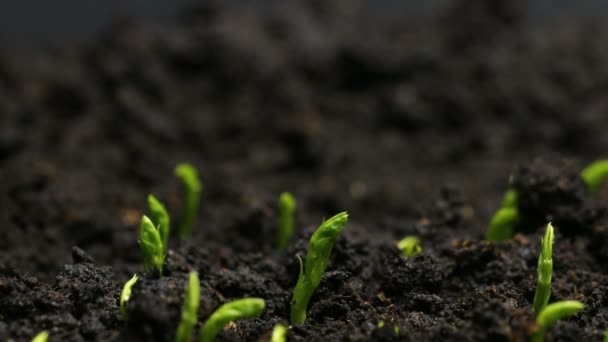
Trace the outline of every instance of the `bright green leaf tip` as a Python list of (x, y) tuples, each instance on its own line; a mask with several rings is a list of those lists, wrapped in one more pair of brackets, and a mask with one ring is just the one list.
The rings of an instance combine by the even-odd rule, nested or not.
[(510, 239), (513, 237), (516, 224), (519, 222), (520, 218), (518, 206), (518, 194), (516, 190), (510, 189), (505, 194), (502, 201), (501, 208), (496, 212), (492, 218), (486, 233), (486, 240), (491, 241), (502, 241)]
[(310, 240), (306, 257), (305, 268), (300, 258), (300, 274), (293, 295), (291, 303), (291, 322), (294, 324), (302, 324), (306, 319), (306, 312), (308, 303), (314, 291), (318, 286), (328, 263), (334, 243), (348, 221), (348, 212), (341, 212), (321, 224), (313, 234)]
[(230, 302), (229, 302), (219, 307), (206, 321), (200, 331), (199, 338), (199, 342), (213, 342), (216, 336), (224, 327), (228, 323), (236, 320), (257, 318), (262, 313), (265, 307), (265, 300), (258, 298), (244, 298)]
[(188, 283), (186, 290), (182, 307), (181, 320), (176, 333), (175, 342), (186, 342), (190, 341), (197, 322), (197, 315), (200, 298), (200, 282), (197, 272), (193, 271), (189, 273)]
[(551, 293), (551, 283), (553, 266), (552, 259), (552, 247), (554, 240), (554, 229), (550, 222), (547, 226), (546, 231), (541, 243), (541, 253), (538, 260), (537, 277), (537, 285), (533, 305), (533, 309), (538, 315), (548, 303)]
[(581, 176), (584, 182), (585, 182), (590, 193), (594, 194), (597, 193), (600, 187), (604, 181), (608, 176), (608, 160), (600, 160), (594, 162), (590, 164), (581, 171)]
[(281, 251), (287, 248), (291, 242), (292, 237), (294, 228), (295, 220), (296, 201), (292, 194), (288, 192), (284, 192), (280, 195), (278, 204), (279, 210), (279, 226), (277, 242), (278, 247)]
[(49, 335), (47, 331), (41, 331), (30, 341), (33, 342), (46, 342), (48, 339)]
[(184, 183), (185, 189), (185, 199), (183, 209), (182, 219), (178, 229), (178, 233), (181, 238), (187, 238), (191, 236), (195, 222), (197, 217), (200, 204), (200, 194), (202, 190), (202, 185), (196, 169), (193, 165), (186, 163), (176, 165), (175, 174)]
[(144, 269), (147, 270), (155, 269), (161, 277), (165, 257), (162, 239), (159, 230), (145, 214), (142, 218), (140, 228), (140, 239), (139, 241), (143, 256), (144, 262)]
[(134, 275), (131, 279), (126, 282), (123, 287), (120, 298), (120, 309), (123, 316), (126, 321), (128, 315), (127, 310), (127, 305), (131, 295), (133, 286), (134, 286), (138, 279), (137, 275)]
[(412, 257), (417, 255), (421, 253), (422, 249), (419, 238), (416, 236), (408, 236), (398, 242), (397, 245), (398, 249), (402, 252), (403, 256), (408, 257)]
[(271, 341), (269, 342), (286, 342), (287, 338), (286, 339), (288, 330), (285, 326), (281, 324), (277, 324), (274, 328), (272, 332)]
[(168, 243), (170, 232), (170, 218), (168, 212), (165, 207), (154, 195), (150, 194), (147, 199), (150, 212), (151, 219), (154, 224), (158, 229), (163, 243), (163, 249), (165, 256), (168, 248)]
[(560, 320), (567, 317), (572, 316), (584, 309), (584, 304), (578, 301), (570, 300), (568, 301), (563, 301), (550, 304), (545, 307), (537, 316), (536, 321), (539, 326), (539, 330), (532, 337), (532, 342), (542, 342), (547, 329), (556, 324)]

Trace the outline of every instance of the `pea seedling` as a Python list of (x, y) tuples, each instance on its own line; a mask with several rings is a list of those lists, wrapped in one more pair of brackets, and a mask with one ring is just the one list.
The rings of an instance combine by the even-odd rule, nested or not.
[(270, 342), (286, 342), (286, 338), (288, 330), (285, 326), (281, 324), (277, 324), (274, 328), (272, 333), (271, 340)]
[(155, 196), (150, 194), (147, 199), (150, 212), (151, 219), (155, 226), (158, 228), (163, 245), (163, 252), (166, 256), (170, 231), (170, 218), (168, 213), (165, 207)]
[(551, 293), (551, 282), (553, 266), (552, 259), (552, 247), (554, 239), (554, 230), (550, 222), (546, 230), (545, 235), (541, 243), (541, 253), (538, 260), (537, 277), (537, 285), (533, 303), (533, 308), (536, 314), (538, 315), (548, 303)]
[(120, 309), (123, 316), (126, 321), (128, 315), (127, 310), (127, 305), (131, 295), (133, 286), (134, 286), (138, 279), (137, 275), (134, 275), (131, 279), (126, 282), (123, 287), (120, 298)]
[(175, 168), (175, 175), (183, 181), (185, 188), (185, 198), (182, 217), (178, 231), (179, 236), (182, 238), (189, 238), (192, 234), (200, 203), (200, 194), (202, 190), (202, 186), (196, 168), (190, 164), (182, 163)]
[(139, 241), (143, 256), (144, 262), (144, 269), (149, 271), (153, 269), (157, 271), (159, 276), (162, 276), (162, 272), (165, 256), (164, 252), (165, 248), (163, 245), (161, 236), (159, 230), (145, 214), (142, 218), (140, 228), (140, 239)]
[(228, 323), (236, 320), (249, 319), (255, 318), (261, 314), (265, 307), (265, 300), (258, 298), (244, 298), (223, 304), (208, 318), (201, 329), (199, 336), (199, 342), (210, 342), (214, 341), (216, 336), (224, 327)]
[(199, 305), (200, 295), (200, 285), (198, 273), (193, 271), (189, 273), (189, 278), (185, 293), (181, 316), (181, 320), (176, 333), (175, 342), (186, 342), (190, 341), (197, 322), (197, 313)]
[(533, 334), (531, 341), (534, 342), (544, 342), (544, 336), (547, 330), (561, 319), (574, 315), (584, 308), (584, 304), (578, 301), (562, 301), (547, 305), (537, 316), (536, 321), (539, 327), (539, 330)]
[(348, 216), (348, 212), (341, 212), (321, 224), (311, 237), (308, 248), (305, 268), (303, 265), (302, 259), (298, 256), (300, 264), (300, 273), (293, 295), (291, 303), (291, 322), (294, 324), (302, 324), (306, 319), (306, 312), (308, 303), (314, 292), (320, 283), (321, 279), (329, 260), (334, 243), (347, 222)]
[(502, 241), (507, 240), (513, 237), (515, 226), (519, 221), (520, 217), (518, 207), (518, 195), (515, 189), (510, 189), (504, 195), (501, 207), (494, 215), (491, 220), (490, 224), (486, 233), (486, 240), (491, 241)]
[(47, 342), (48, 338), (49, 335), (47, 331), (41, 331), (43, 332), (39, 332), (31, 341), (32, 342)]
[(280, 219), (279, 224), (277, 244), (279, 249), (282, 250), (286, 249), (289, 245), (291, 241), (293, 233), (294, 227), (294, 218), (296, 207), (296, 203), (295, 199), (291, 193), (287, 192), (284, 192), (280, 195), (278, 204), (279, 210), (279, 215)]
[(594, 162), (590, 164), (581, 171), (581, 176), (583, 180), (586, 184), (589, 192), (593, 194), (597, 192), (604, 181), (608, 176), (608, 160), (600, 160)]
[(417, 255), (421, 253), (422, 249), (419, 238), (415, 236), (408, 236), (398, 242), (397, 245), (398, 249), (401, 251), (403, 256), (408, 257), (412, 257)]

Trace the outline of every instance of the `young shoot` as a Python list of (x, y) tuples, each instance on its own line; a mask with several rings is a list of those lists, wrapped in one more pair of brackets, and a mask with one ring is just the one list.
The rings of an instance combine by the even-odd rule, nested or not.
[(150, 194), (147, 199), (150, 212), (151, 219), (154, 224), (158, 229), (160, 234), (163, 245), (163, 252), (166, 256), (170, 230), (170, 218), (168, 213), (165, 207), (155, 196)]
[(518, 207), (518, 196), (516, 190), (510, 189), (504, 195), (501, 207), (494, 215), (491, 220), (490, 224), (486, 233), (486, 240), (491, 241), (502, 241), (507, 240), (513, 237), (515, 227), (519, 220), (520, 219)]
[(277, 324), (274, 328), (272, 333), (271, 340), (270, 342), (285, 342), (288, 340), (286, 339), (288, 330), (285, 326), (281, 324)]
[(548, 305), (537, 315), (536, 322), (539, 327), (538, 331), (532, 335), (532, 342), (543, 342), (546, 331), (560, 320), (567, 317), (572, 316), (584, 308), (584, 304), (578, 301), (562, 301)]
[(134, 286), (138, 279), (137, 275), (134, 275), (131, 279), (126, 282), (123, 287), (120, 298), (120, 309), (123, 316), (126, 321), (128, 315), (127, 310), (127, 305), (131, 295), (133, 286)]
[(229, 323), (236, 320), (248, 319), (252, 319), (257, 317), (261, 314), (265, 307), (265, 300), (258, 298), (244, 298), (223, 304), (207, 319), (200, 331), (199, 338), (199, 342), (210, 342), (214, 341), (217, 334)]
[(417, 255), (422, 252), (422, 248), (420, 244), (420, 241), (418, 237), (411, 235), (413, 236), (408, 236), (398, 242), (397, 245), (398, 249), (401, 251), (403, 256), (408, 257), (412, 257)]
[(552, 247), (554, 239), (554, 230), (550, 222), (546, 230), (544, 237), (541, 242), (541, 253), (539, 257), (537, 271), (537, 285), (533, 303), (534, 312), (538, 315), (548, 303), (551, 293), (551, 282), (553, 266), (552, 259)]
[(31, 341), (32, 342), (47, 342), (48, 338), (49, 335), (47, 331), (41, 331), (43, 332), (39, 332)]
[(162, 276), (162, 271), (165, 257), (162, 239), (159, 230), (145, 214), (142, 218), (140, 228), (140, 238), (139, 243), (142, 251), (144, 262), (144, 270), (156, 270), (159, 276)]
[(300, 273), (293, 295), (291, 303), (291, 322), (294, 324), (302, 324), (306, 319), (306, 312), (308, 303), (313, 293), (318, 286), (328, 263), (334, 243), (347, 222), (348, 216), (348, 212), (341, 212), (321, 224), (311, 237), (308, 248), (305, 267), (303, 265), (302, 259), (298, 256), (300, 264)]
[(188, 238), (192, 235), (193, 229), (198, 213), (200, 202), (200, 194), (202, 190), (202, 186), (196, 168), (190, 164), (182, 163), (175, 168), (175, 175), (183, 181), (185, 188), (185, 199), (183, 207), (183, 212), (178, 231), (179, 236), (184, 239)]
[(199, 305), (200, 295), (200, 285), (198, 273), (193, 271), (189, 273), (189, 278), (185, 293), (181, 316), (181, 320), (176, 333), (175, 342), (186, 342), (190, 341), (197, 322), (197, 313)]
[(291, 241), (293, 233), (295, 219), (294, 219), (296, 207), (296, 201), (292, 194), (288, 192), (284, 192), (280, 195), (278, 204), (279, 210), (279, 216), (280, 220), (279, 222), (278, 237), (277, 241), (279, 250), (284, 250), (288, 247)]
[(581, 171), (581, 176), (584, 182), (585, 182), (590, 193), (594, 194), (597, 193), (600, 187), (604, 181), (608, 176), (608, 160), (600, 160), (594, 162), (590, 164)]

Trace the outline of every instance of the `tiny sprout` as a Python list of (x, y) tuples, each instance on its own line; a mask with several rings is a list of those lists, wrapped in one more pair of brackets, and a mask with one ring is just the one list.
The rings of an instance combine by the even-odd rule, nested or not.
[(293, 233), (294, 227), (294, 216), (296, 208), (296, 203), (295, 199), (291, 193), (287, 192), (283, 192), (280, 196), (278, 205), (279, 209), (279, 214), (280, 218), (278, 234), (278, 248), (282, 250), (286, 249), (289, 245), (291, 241)]
[(536, 314), (538, 315), (548, 303), (551, 293), (551, 282), (553, 266), (552, 259), (552, 248), (554, 237), (554, 230), (550, 222), (547, 226), (545, 235), (541, 243), (541, 253), (538, 260), (537, 277), (537, 285), (533, 303), (533, 308)]
[(586, 184), (589, 192), (593, 194), (597, 192), (604, 181), (608, 176), (608, 160), (600, 160), (594, 162), (590, 164), (581, 171), (581, 176), (583, 180)]
[(402, 252), (403, 256), (408, 257), (412, 257), (417, 255), (421, 253), (422, 249), (419, 238), (415, 236), (408, 236), (398, 242), (397, 245), (398, 249)]
[(138, 279), (137, 275), (134, 275), (131, 279), (126, 282), (123, 287), (120, 298), (120, 309), (124, 319), (127, 319), (128, 314), (127, 311), (127, 305), (131, 295), (133, 286), (134, 286)]
[(250, 319), (255, 318), (261, 314), (265, 307), (265, 303), (263, 299), (257, 298), (244, 298), (223, 304), (208, 318), (201, 329), (199, 336), (199, 342), (210, 342), (214, 341), (217, 334), (230, 322), (241, 319)]
[(189, 278), (185, 293), (181, 316), (181, 320), (176, 333), (175, 342), (186, 342), (190, 341), (197, 322), (197, 313), (199, 305), (200, 295), (200, 285), (198, 273), (193, 271), (189, 273)]
[(486, 240), (491, 241), (503, 241), (513, 237), (515, 225), (519, 222), (518, 197), (516, 190), (510, 189), (504, 195), (501, 207), (494, 215), (491, 220), (490, 224), (486, 233)]
[(604, 334), (604, 342), (608, 342), (608, 332), (607, 330)]
[(140, 239), (139, 241), (144, 260), (144, 269), (149, 270), (154, 269), (158, 272), (159, 276), (162, 276), (162, 271), (165, 257), (163, 244), (162, 243), (162, 239), (159, 231), (148, 217), (144, 215), (142, 218), (140, 228)]
[(32, 342), (45, 342), (49, 339), (48, 338), (49, 335), (47, 331), (41, 331), (43, 332), (39, 332), (31, 341)]
[(278, 324), (274, 327), (271, 338), (271, 342), (286, 342), (287, 338), (286, 340), (288, 330), (285, 326), (281, 324)]
[(377, 325), (378, 328), (380, 329), (384, 327), (385, 326), (385, 322), (384, 321), (380, 321)]
[(185, 200), (183, 208), (183, 212), (178, 232), (181, 238), (186, 238), (191, 237), (198, 212), (200, 203), (200, 194), (202, 190), (202, 186), (196, 168), (190, 164), (186, 163), (181, 163), (175, 169), (175, 175), (183, 181), (185, 188)]
[(304, 269), (302, 259), (298, 256), (300, 264), (300, 273), (293, 295), (291, 303), (291, 322), (294, 324), (302, 324), (306, 319), (306, 312), (308, 303), (313, 293), (320, 283), (321, 279), (329, 260), (334, 243), (347, 222), (348, 216), (348, 212), (341, 212), (320, 225), (311, 237), (306, 258), (306, 264)]
[(150, 194), (148, 197), (148, 204), (150, 212), (151, 219), (154, 224), (158, 228), (163, 244), (163, 252), (166, 256), (168, 246), (168, 242), (170, 231), (170, 218), (168, 213), (165, 207), (155, 196)]
[(578, 301), (562, 301), (547, 305), (537, 316), (536, 321), (540, 329), (532, 336), (532, 342), (541, 342), (544, 340), (544, 336), (547, 330), (561, 319), (574, 315), (584, 308), (584, 304)]

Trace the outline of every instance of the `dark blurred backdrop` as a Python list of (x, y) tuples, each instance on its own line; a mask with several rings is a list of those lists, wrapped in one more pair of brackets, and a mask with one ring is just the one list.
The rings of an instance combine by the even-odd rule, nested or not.
[[(178, 0), (108, 0), (104, 1), (90, 0), (72, 0), (52, 1), (23, 0), (4, 2), (0, 10), (0, 41), (11, 44), (39, 44), (54, 43), (67, 40), (82, 40), (98, 32), (116, 18), (135, 17), (162, 24), (170, 24), (179, 10), (190, 4), (203, 3), (210, 1)], [(529, 2), (529, 15), (536, 19), (550, 17), (571, 16), (602, 16), (608, 11), (608, 0), (538, 0)], [(406, 13), (410, 15), (421, 16), (428, 15), (445, 4), (448, 0), (363, 0), (366, 9), (382, 15), (396, 15)], [(278, 0), (222, 0), (223, 3), (245, 4), (260, 10), (266, 10), (282, 1)]]

